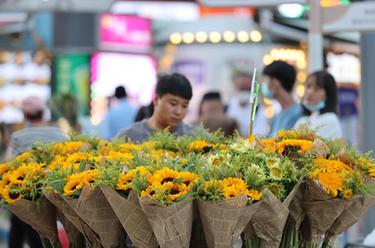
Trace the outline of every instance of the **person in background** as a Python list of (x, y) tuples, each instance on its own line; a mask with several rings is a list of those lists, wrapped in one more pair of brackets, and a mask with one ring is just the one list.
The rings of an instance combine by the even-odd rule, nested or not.
[(303, 117), (300, 118), (295, 125), (296, 128), (306, 125), (311, 129), (316, 130), (317, 134), (325, 138), (335, 139), (338, 138), (342, 138), (342, 132), (339, 120), (336, 114), (338, 101), (336, 83), (334, 77), (326, 71), (316, 71), (308, 76), (305, 86), (305, 92), (302, 99), (303, 113)]
[(143, 106), (139, 109), (135, 118), (135, 122), (142, 121), (140, 120), (146, 119), (151, 117), (154, 111), (154, 105), (152, 101), (149, 105), (145, 106)]
[[(7, 160), (12, 159), (22, 152), (24, 152), (30, 148), (35, 144), (63, 141), (67, 139), (66, 135), (59, 129), (55, 127), (49, 126), (43, 121), (43, 115), (46, 108), (43, 101), (39, 97), (31, 96), (22, 101), (21, 108), (24, 114), (25, 124), (25, 128), (15, 132), (11, 135), (9, 145), (7, 151)], [(17, 216), (13, 215), (11, 217), (11, 222), (8, 245), (11, 248), (23, 248), (25, 243), (28, 243), (30, 248), (39, 248), (43, 247), (41, 241), (37, 232), (29, 225), (20, 220)]]
[(154, 101), (154, 111), (151, 117), (135, 123), (135, 124), (128, 128), (121, 130), (117, 136), (117, 138), (129, 138), (134, 142), (141, 143), (147, 140), (149, 136), (157, 131), (168, 130), (175, 135), (179, 136), (187, 134), (187, 135), (195, 133), (198, 129), (182, 122), (187, 113), (189, 104), (192, 97), (192, 89), (190, 81), (183, 75), (178, 73), (173, 74), (164, 75), (159, 78), (156, 87), (156, 97)]
[[(237, 71), (233, 73), (232, 78), (236, 91), (229, 101), (226, 113), (228, 117), (233, 118), (237, 123), (240, 135), (244, 137), (248, 137), (249, 135), (250, 105), (249, 102), (250, 97), (251, 81), (252, 75), (246, 72), (242, 71)], [(264, 115), (263, 116), (262, 106), (259, 106), (256, 114), (254, 126), (254, 134), (263, 135), (267, 133), (267, 121)]]
[(213, 92), (208, 92), (204, 94), (200, 103), (199, 112), (199, 119), (197, 124), (202, 124), (204, 128), (205, 128), (212, 132), (216, 131), (221, 129), (226, 136), (233, 135), (238, 129), (238, 125), (234, 119), (227, 116), (224, 111), (224, 105), (221, 99), (220, 93), (212, 91)]
[(284, 129), (292, 129), (297, 121), (302, 115), (302, 110), (300, 105), (296, 103), (292, 96), (292, 92), (294, 87), (296, 76), (296, 72), (295, 67), (283, 61), (275, 61), (270, 64), (266, 66), (263, 71), (263, 76), (264, 80), (261, 86), (261, 90), (264, 97), (278, 101), (281, 107), (281, 112), (275, 115), (271, 123), (271, 127), (269, 135), (273, 136), (276, 135), (279, 130)]
[(115, 101), (111, 105), (101, 125), (100, 129), (102, 137), (108, 140), (114, 138), (119, 131), (124, 128), (131, 126), (134, 122), (135, 117), (137, 113), (137, 108), (132, 105), (127, 99), (127, 92), (123, 86), (118, 86), (115, 90), (115, 95), (114, 93)]

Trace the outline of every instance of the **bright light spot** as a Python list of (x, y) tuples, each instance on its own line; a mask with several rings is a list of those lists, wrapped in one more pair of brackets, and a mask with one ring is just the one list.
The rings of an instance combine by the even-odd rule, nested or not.
[(296, 64), (299, 69), (305, 69), (306, 68), (306, 64), (305, 60), (298, 60)]
[(299, 84), (296, 88), (296, 92), (299, 97), (302, 97), (304, 94), (305, 88), (303, 84)]
[(205, 32), (199, 31), (201, 32), (197, 32), (195, 35), (195, 38), (198, 43), (203, 43), (207, 42), (208, 38), (208, 36)]
[(259, 31), (255, 30), (254, 30), (250, 32), (250, 39), (254, 42), (260, 42), (262, 39), (262, 35)]
[(225, 42), (232, 43), (235, 39), (236, 37), (234, 32), (230, 31), (225, 31), (223, 34), (223, 38)]
[(180, 33), (173, 33), (171, 34), (169, 39), (171, 43), (176, 45), (181, 44), (182, 40), (182, 37)]
[(244, 43), (248, 42), (249, 40), (249, 36), (248, 32), (244, 31), (241, 31), (237, 33), (237, 38), (239, 42)]
[(302, 72), (298, 72), (297, 76), (297, 80), (300, 82), (305, 82), (307, 78), (307, 77), (306, 73), (301, 71)]
[(193, 33), (189, 32), (185, 32), (187, 33), (183, 33), (182, 37), (182, 41), (187, 44), (190, 44), (194, 42), (194, 38), (195, 38)]
[(299, 4), (282, 4), (278, 6), (278, 10), (281, 15), (288, 18), (298, 18), (302, 16), (304, 11), (304, 9), (303, 5)]
[(264, 104), (267, 106), (272, 105), (273, 101), (272, 100), (268, 98), (264, 98)]
[(274, 115), (274, 110), (272, 106), (269, 106), (265, 108), (264, 113), (266, 117), (267, 118), (269, 119), (273, 117)]
[(271, 55), (267, 54), (263, 57), (263, 62), (265, 65), (269, 65), (270, 64), (274, 61)]
[(213, 43), (218, 43), (220, 42), (222, 38), (220, 33), (218, 32), (210, 32), (209, 36), (209, 40)]

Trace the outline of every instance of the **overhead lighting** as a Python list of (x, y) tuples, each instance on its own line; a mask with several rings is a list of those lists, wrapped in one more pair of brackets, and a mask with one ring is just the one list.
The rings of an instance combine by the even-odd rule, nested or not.
[(237, 33), (237, 38), (239, 42), (244, 43), (249, 41), (249, 36), (248, 32), (244, 31), (241, 31)]
[(254, 30), (250, 32), (250, 39), (254, 42), (260, 42), (262, 39), (263, 38), (261, 33), (259, 31), (255, 30)]
[(281, 16), (288, 18), (299, 18), (303, 15), (304, 11), (304, 6), (300, 4), (282, 4), (278, 6), (278, 10)]
[(182, 41), (187, 44), (189, 44), (193, 43), (195, 38), (193, 33), (189, 32), (185, 32), (187, 33), (183, 33), (182, 37)]
[(203, 43), (207, 42), (208, 38), (208, 37), (207, 33), (200, 31), (201, 32), (197, 32), (195, 35), (195, 38), (198, 43)]
[(182, 41), (182, 37), (180, 33), (173, 33), (170, 35), (170, 39), (169, 39), (171, 43), (177, 45), (181, 43)]
[(220, 42), (222, 38), (220, 33), (215, 31), (214, 32), (210, 32), (209, 36), (209, 40), (213, 43), (218, 43)]
[(225, 31), (223, 34), (223, 38), (225, 42), (229, 43), (233, 43), (231, 42), (235, 41), (235, 39), (236, 37), (234, 32), (230, 31)]

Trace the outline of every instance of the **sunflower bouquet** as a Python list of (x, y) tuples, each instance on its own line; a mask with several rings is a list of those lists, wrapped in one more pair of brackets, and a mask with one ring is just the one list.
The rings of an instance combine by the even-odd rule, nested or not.
[(57, 234), (56, 215), (54, 206), (47, 201), (43, 196), (42, 192), (42, 188), (47, 174), (46, 173), (45, 163), (40, 161), (40, 153), (36, 154), (35, 151), (40, 151), (39, 148), (34, 148), (33, 150), (19, 155), (12, 161), (1, 164), (1, 170), (0, 193), (2, 201), (6, 204), (10, 211), (24, 221), (32, 226), (39, 234), (46, 245), (58, 246), (60, 245)]

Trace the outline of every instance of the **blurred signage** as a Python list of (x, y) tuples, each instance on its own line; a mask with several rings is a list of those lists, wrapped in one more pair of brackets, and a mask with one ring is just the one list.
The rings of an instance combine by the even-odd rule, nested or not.
[(90, 64), (90, 60), (89, 55), (85, 54), (64, 54), (55, 56), (54, 63), (55, 72), (54, 76), (53, 93), (54, 94), (70, 93), (76, 96), (78, 99), (80, 107), (80, 115), (89, 115), (89, 104)]
[(255, 10), (254, 8), (246, 7), (232, 7), (234, 8), (228, 7), (219, 7), (213, 8), (202, 6), (201, 5), (200, 10), (201, 16), (224, 15), (230, 15), (247, 17), (251, 17), (255, 15)]
[(323, 9), (323, 31), (327, 33), (331, 32), (350, 31), (375, 31), (375, 2), (369, 2), (360, 2), (352, 3), (346, 6), (340, 6), (332, 8), (327, 8)]
[(100, 16), (99, 33), (99, 45), (101, 49), (114, 50), (120, 51), (141, 52), (150, 52), (152, 44), (152, 30), (151, 21), (148, 19), (135, 16), (118, 15), (108, 14), (104, 14)]
[(112, 13), (121, 14), (129, 14), (134, 15), (160, 20), (168, 20), (189, 21), (193, 21), (199, 19), (199, 7), (196, 3), (190, 2), (174, 2), (154, 1), (150, 2), (138, 1), (117, 1), (112, 5), (111, 10)]
[(341, 83), (359, 84), (361, 80), (361, 76), (360, 59), (354, 55), (346, 54), (339, 54), (339, 55), (332, 53), (328, 53), (327, 56), (328, 70), (335, 78), (336, 82)]
[(202, 5), (214, 7), (225, 7), (246, 6), (263, 7), (270, 6), (274, 6), (282, 4), (293, 3), (298, 3), (303, 4), (307, 3), (307, 0), (198, 0)]

